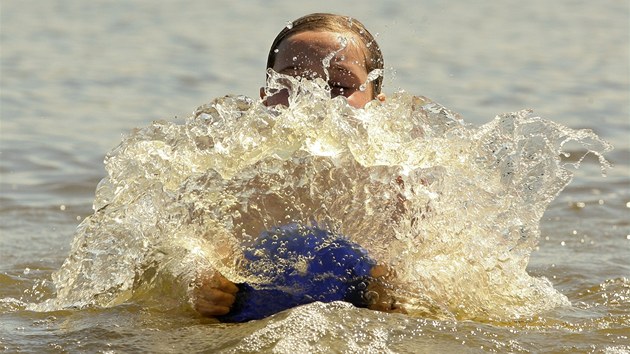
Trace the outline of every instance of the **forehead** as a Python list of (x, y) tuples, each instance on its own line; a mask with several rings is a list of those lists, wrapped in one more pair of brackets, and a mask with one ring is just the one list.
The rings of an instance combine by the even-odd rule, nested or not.
[(294, 65), (320, 63), (332, 53), (336, 53), (330, 63), (340, 62), (344, 62), (365, 67), (366, 58), (364, 52), (361, 48), (360, 40), (354, 35), (350, 33), (322, 32), (309, 31), (294, 34), (283, 40), (276, 49), (277, 51), (274, 68), (278, 69), (282, 66), (291, 64)]

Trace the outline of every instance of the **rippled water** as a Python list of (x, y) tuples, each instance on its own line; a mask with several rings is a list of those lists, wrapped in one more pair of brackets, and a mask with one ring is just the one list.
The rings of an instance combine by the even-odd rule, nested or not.
[[(107, 175), (132, 171), (116, 180), (126, 183), (147, 170), (122, 169), (143, 156), (160, 168), (170, 166), (163, 189), (150, 189), (145, 204), (133, 204), (139, 220), (137, 233), (151, 228), (144, 206), (154, 206), (152, 218), (174, 215), (179, 205), (165, 202), (174, 195), (186, 196), (208, 184), (181, 183), (195, 166), (213, 166), (227, 183), (247, 183), (247, 163), (202, 159), (194, 154), (174, 156), (168, 164), (159, 153), (185, 130), (205, 127), (199, 121), (183, 120), (193, 108), (231, 92), (255, 97), (264, 77), (264, 60), (269, 42), (286, 21), (319, 8), (286, 3), (246, 4), (192, 2), (186, 6), (139, 1), (130, 3), (56, 1), (46, 2), (3, 2), (1, 27), (0, 218), (0, 347), (9, 352), (179, 352), (183, 351), (284, 352), (479, 352), (628, 352), (630, 344), (630, 226), (629, 74), (629, 4), (615, 1), (587, 5), (572, 1), (466, 5), (444, 2), (393, 2), (370, 7), (336, 5), (329, 10), (355, 15), (378, 35), (386, 57), (386, 91), (391, 95), (387, 112), (395, 112), (395, 103), (407, 108), (404, 94), (394, 97), (398, 88), (428, 96), (461, 115), (473, 127), (457, 128), (442, 147), (438, 138), (426, 138), (423, 151), (376, 149), (361, 136), (369, 136), (370, 119), (341, 130), (343, 119), (331, 119), (323, 139), (309, 148), (297, 165), (354, 171), (359, 185), (371, 185), (375, 176), (368, 166), (381, 164), (395, 154), (393, 165), (423, 167), (454, 166), (456, 149), (484, 157), (474, 139), (498, 131), (494, 115), (533, 107), (534, 113), (519, 120), (540, 116), (576, 130), (589, 127), (616, 148), (604, 155), (613, 165), (602, 178), (599, 160), (588, 154), (574, 174), (573, 180), (548, 206), (540, 199), (527, 204), (527, 192), (510, 195), (497, 184), (478, 185), (503, 169), (454, 169), (462, 174), (430, 173), (437, 181), (418, 202), (437, 191), (449, 197), (433, 201), (435, 214), (416, 231), (425, 235), (423, 248), (400, 241), (392, 248), (379, 247), (379, 237), (390, 237), (386, 223), (364, 239), (380, 259), (396, 264), (401, 273), (392, 282), (408, 292), (425, 296), (408, 300), (419, 308), (435, 309), (405, 315), (374, 312), (340, 303), (308, 305), (259, 321), (233, 326), (195, 317), (161, 294), (164, 284), (131, 293), (122, 286), (108, 292), (102, 285), (132, 283), (138, 270), (129, 268), (152, 242), (150, 237), (134, 238), (144, 242), (112, 253), (114, 260), (100, 266), (101, 276), (79, 280), (86, 292), (69, 291), (64, 304), (120, 304), (116, 306), (69, 309), (58, 304), (51, 278), (71, 252), (73, 237), (87, 234), (76, 226), (89, 224), (93, 201), (103, 206), (111, 196), (118, 196), (120, 205), (147, 185), (139, 182), (134, 193), (114, 193), (98, 182)], [(504, 258), (501, 250), (513, 247), (499, 243), (502, 227), (520, 218), (524, 225), (534, 226), (522, 249)], [(488, 208), (448, 224), (446, 216), (467, 200)], [(349, 229), (361, 227), (366, 218), (344, 219), (331, 208), (322, 215)], [(323, 137), (322, 130), (288, 125), (296, 140)], [(563, 164), (577, 162), (585, 148), (569, 142)], [(308, 159), (331, 149), (345, 157), (348, 150), (357, 160)], [(390, 187), (380, 176), (393, 176), (393, 171), (379, 170), (376, 180), (385, 188), (373, 190), (382, 200)], [(105, 244), (115, 228), (95, 226), (90, 232)], [(141, 150), (111, 151), (105, 171), (102, 157), (120, 142), (125, 133), (123, 145)], [(341, 193), (354, 202), (371, 194)], [(506, 262), (513, 265), (498, 272), (486, 271)], [(429, 230), (460, 230), (459, 237)], [(196, 134), (213, 136), (221, 131), (192, 130)], [(193, 152), (183, 144), (168, 152)], [(186, 250), (184, 240), (166, 245)], [(239, 127), (228, 124), (227, 139)], [(440, 123), (425, 126), (443, 133)], [(548, 135), (553, 128), (534, 124)], [(409, 182), (424, 175), (406, 174)], [(479, 193), (491, 185), (495, 194)], [(234, 152), (246, 160), (258, 157)], [(167, 119), (151, 128), (149, 121)], [(372, 118), (387, 115), (374, 109)], [(480, 283), (481, 275), (489, 275), (487, 284)], [(510, 234), (505, 243), (521, 238)], [(505, 207), (505, 218), (495, 216)], [(119, 235), (133, 240), (134, 233)], [(376, 133), (384, 142), (389, 135)], [(271, 210), (263, 219), (276, 217)]]

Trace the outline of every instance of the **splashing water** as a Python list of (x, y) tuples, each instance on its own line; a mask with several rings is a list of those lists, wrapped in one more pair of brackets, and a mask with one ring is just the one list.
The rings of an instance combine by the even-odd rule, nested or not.
[[(330, 76), (328, 69), (330, 68), (331, 64), (331, 60), (348, 46), (349, 41), (354, 41), (354, 38), (350, 39), (344, 36), (338, 36), (337, 39), (340, 45), (338, 49), (330, 53), (322, 59), (322, 67), (324, 71), (324, 76), (325, 80), (329, 80)], [(342, 61), (345, 59), (341, 59)]]
[(360, 85), (360, 91), (365, 91), (367, 88), (369, 83), (377, 79), (381, 76), (383, 75), (384, 70), (382, 69), (375, 69), (368, 73), (367, 77), (366, 82)]
[(401, 92), (382, 103), (374, 101), (361, 110), (349, 106), (343, 97), (331, 99), (325, 81), (298, 79), (270, 72), (270, 89), (290, 88), (289, 106), (270, 109), (244, 96), (225, 96), (198, 108), (184, 124), (160, 121), (131, 133), (105, 157), (107, 175), (98, 186), (94, 203), (95, 213), (78, 227), (69, 257), (53, 277), (58, 296), (30, 307), (37, 310), (90, 306), (111, 306), (130, 300), (155, 301), (165, 307), (164, 298), (183, 299), (196, 276), (213, 267), (234, 282), (246, 281), (248, 275), (242, 272), (243, 244), (251, 241), (264, 230), (290, 223), (322, 225), (363, 246), (375, 261), (392, 269), (386, 278), (397, 300), (412, 315), (446, 318), (493, 320), (515, 319), (568, 304), (567, 298), (555, 290), (547, 279), (530, 276), (525, 269), (539, 237), (539, 223), (547, 206), (570, 181), (572, 174), (561, 158), (564, 144), (573, 142), (599, 157), (602, 167), (609, 167), (602, 155), (612, 147), (588, 130), (573, 130), (523, 111), (501, 115), (477, 129), (464, 123), (459, 116), (433, 101)]

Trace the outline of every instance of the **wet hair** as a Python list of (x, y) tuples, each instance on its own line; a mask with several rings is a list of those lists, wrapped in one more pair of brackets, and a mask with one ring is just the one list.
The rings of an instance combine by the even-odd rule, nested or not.
[[(327, 13), (314, 13), (299, 18), (283, 28), (273, 41), (268, 55), (267, 64), (267, 69), (273, 68), (276, 58), (276, 50), (283, 40), (295, 34), (309, 31), (324, 32), (349, 33), (354, 35), (359, 38), (363, 46), (362, 50), (366, 59), (365, 66), (368, 73), (376, 69), (384, 69), (384, 60), (380, 49), (375, 39), (360, 21), (350, 17)], [(379, 76), (371, 82), (373, 89), (373, 99), (381, 92), (383, 76)]]

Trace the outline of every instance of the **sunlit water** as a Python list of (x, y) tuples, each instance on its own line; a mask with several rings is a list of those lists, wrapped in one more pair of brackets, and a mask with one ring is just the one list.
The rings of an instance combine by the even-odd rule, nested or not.
[[(435, 79), (436, 90), (417, 87), (398, 70), (396, 84), (410, 91), (457, 100), (457, 109), (390, 88), (388, 101), (355, 111), (340, 99), (331, 100), (316, 82), (294, 83), (303, 89), (288, 110), (271, 111), (246, 96), (221, 97), (199, 108), (189, 118), (163, 119), (208, 100), (199, 83), (213, 80), (217, 98), (230, 91), (257, 91), (233, 83), (234, 78), (209, 78), (203, 71), (227, 75), (207, 68), (206, 38), (194, 24), (204, 6), (177, 10), (137, 2), (121, 14), (119, 7), (59, 2), (49, 6), (2, 4), (2, 107), (0, 281), (0, 347), (9, 352), (211, 352), (215, 351), (252, 352), (628, 352), (630, 344), (629, 187), (628, 126), (627, 23), (607, 34), (610, 56), (589, 57), (567, 41), (565, 51), (582, 57), (578, 66), (598, 78), (597, 86), (565, 93), (569, 84), (562, 67), (545, 88), (528, 83), (484, 101), (481, 91), (449, 95), (439, 70), (432, 74), (418, 64), (412, 68)], [(221, 324), (197, 317), (186, 308), (186, 285), (196, 273), (212, 265), (237, 282), (248, 278), (238, 267), (239, 246), (272, 225), (315, 222), (341, 232), (366, 248), (377, 261), (395, 270), (386, 279), (409, 314), (387, 314), (353, 307), (347, 303), (311, 304), (246, 324)], [(427, 3), (422, 11), (428, 22), (433, 16), (500, 24), (504, 11), (488, 5), (476, 15), (455, 6)], [(142, 37), (153, 38), (154, 19), (171, 19), (179, 25), (164, 33), (165, 53), (150, 45), (138, 52), (144, 60), (125, 64), (126, 48), (142, 48)], [(548, 7), (567, 31), (548, 23), (549, 29), (570, 37), (573, 21), (595, 22), (620, 12), (612, 4), (589, 16), (565, 17)], [(477, 91), (514, 82), (480, 63), (479, 76), (466, 81)], [(172, 87), (151, 68), (157, 54), (169, 53), (180, 76)], [(226, 43), (224, 49), (262, 58), (278, 25), (305, 12), (301, 9), (270, 23), (260, 54)], [(470, 61), (449, 58), (443, 69), (456, 73)], [(224, 12), (254, 15), (259, 9), (225, 5)], [(34, 19), (40, 10), (59, 14), (46, 25)], [(243, 75), (265, 77), (255, 64), (239, 63), (247, 68)], [(545, 114), (519, 110), (518, 99), (525, 99), (525, 107), (542, 106)], [(509, 113), (479, 117), (490, 106)], [(473, 58), (485, 58), (482, 41), (478, 41)], [(534, 22), (541, 13), (533, 5), (525, 10)], [(559, 124), (547, 113), (573, 117)], [(102, 36), (99, 26), (109, 23), (110, 34)], [(512, 49), (506, 44), (494, 49), (499, 55)], [(616, 60), (619, 45), (625, 45), (625, 57)], [(442, 32), (433, 34), (437, 43), (448, 40)], [(521, 53), (543, 62), (542, 53)], [(444, 47), (432, 46), (437, 56), (445, 55)], [(370, 13), (358, 16), (371, 27)], [(184, 71), (191, 65), (200, 67), (201, 73)], [(122, 43), (108, 51), (107, 40)], [(393, 60), (406, 50), (401, 42)], [(379, 13), (396, 14), (385, 6)], [(101, 22), (87, 21), (98, 13)], [(218, 61), (223, 69), (233, 63)]]

